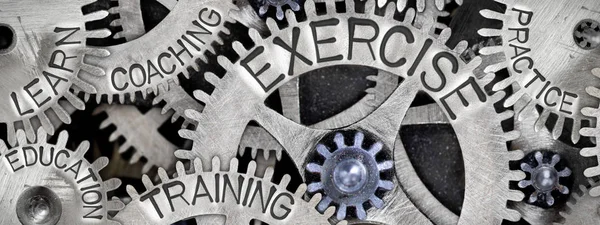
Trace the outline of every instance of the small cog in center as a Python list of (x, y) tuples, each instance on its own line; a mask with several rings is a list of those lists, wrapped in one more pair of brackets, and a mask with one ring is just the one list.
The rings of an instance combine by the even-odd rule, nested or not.
[[(390, 181), (393, 165), (389, 150), (379, 141), (370, 135), (366, 137), (364, 132), (351, 130), (336, 132), (326, 136), (316, 145), (316, 152), (310, 160), (306, 167), (308, 189), (308, 193), (322, 193), (324, 197), (316, 208), (322, 212), (332, 204), (338, 207), (336, 217), (340, 220), (350, 217), (355, 217), (362, 220), (366, 219), (366, 209), (371, 207), (382, 208), (384, 203), (382, 199), (383, 193), (393, 189), (394, 183)], [(346, 145), (345, 136), (354, 136), (354, 141), (352, 145)], [(362, 147), (369, 144), (367, 148)]]

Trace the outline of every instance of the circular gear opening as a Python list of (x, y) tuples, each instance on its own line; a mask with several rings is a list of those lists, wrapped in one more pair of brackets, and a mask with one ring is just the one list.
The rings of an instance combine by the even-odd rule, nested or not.
[(575, 27), (573, 32), (573, 36), (574, 40), (580, 48), (587, 50), (596, 49), (600, 44), (600, 22), (590, 19), (585, 19), (578, 23)]
[(62, 212), (62, 205), (58, 196), (51, 190), (42, 186), (34, 186), (24, 191), (18, 198), (16, 210), (19, 221), (25, 225), (52, 225), (57, 224), (60, 219)]
[(16, 45), (16, 41), (17, 39), (16, 34), (13, 28), (9, 25), (0, 23), (0, 54), (4, 54), (9, 52), (13, 50)]

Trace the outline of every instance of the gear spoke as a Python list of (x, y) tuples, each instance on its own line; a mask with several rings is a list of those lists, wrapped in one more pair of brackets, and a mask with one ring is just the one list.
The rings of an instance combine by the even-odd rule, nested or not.
[(293, 122), (282, 115), (263, 104), (256, 105), (256, 121), (277, 140), (278, 140), (283, 147), (296, 164), (297, 165), (302, 165), (309, 151), (315, 143), (313, 142), (316, 140), (327, 132), (327, 131), (307, 127)]

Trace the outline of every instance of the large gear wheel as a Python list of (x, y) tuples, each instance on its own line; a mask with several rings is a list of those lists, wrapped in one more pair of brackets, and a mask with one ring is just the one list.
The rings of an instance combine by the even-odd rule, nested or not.
[(497, 85), (496, 89), (503, 89), (514, 84), (519, 84), (514, 94), (505, 103), (506, 107), (513, 105), (518, 101), (522, 101), (542, 107), (542, 112), (537, 120), (537, 124), (545, 124), (552, 113), (558, 117), (548, 129), (552, 129), (553, 138), (557, 139), (562, 135), (564, 130), (570, 131), (570, 140), (574, 143), (579, 142), (580, 138), (579, 130), (582, 126), (582, 121), (591, 119), (580, 113), (583, 107), (598, 107), (598, 100), (587, 95), (584, 89), (588, 86), (600, 86), (600, 81), (592, 76), (591, 71), (600, 65), (600, 48), (586, 48), (588, 39), (582, 37), (582, 30), (588, 31), (595, 27), (587, 27), (584, 23), (589, 20), (597, 22), (600, 18), (594, 9), (600, 8), (600, 2), (595, 0), (584, 0), (575, 2), (566, 0), (555, 1), (550, 8), (546, 1), (536, 0), (523, 1), (513, 0), (495, 0), (506, 6), (506, 11), (502, 13), (482, 9), (481, 14), (486, 18), (499, 20), (503, 22), (503, 27), (499, 29), (482, 29), (478, 32), (483, 36), (490, 37), (501, 36), (503, 41), (501, 46), (493, 46), (485, 48), (480, 51), (484, 55), (504, 53), (506, 58), (505, 62), (490, 66), (485, 71), (497, 71), (506, 67), (512, 76)]
[(84, 155), (89, 147), (89, 142), (83, 142), (73, 151), (65, 148), (68, 137), (67, 132), (60, 132), (57, 144), (46, 143), (46, 133), (40, 129), (38, 129), (38, 142), (28, 143), (22, 130), (17, 132), (18, 146), (12, 149), (8, 149), (4, 142), (0, 142), (0, 153), (2, 162), (0, 168), (0, 181), (2, 192), (0, 196), (0, 211), (4, 214), (0, 218), (0, 224), (119, 224), (110, 218), (109, 213), (122, 209), (123, 203), (117, 199), (109, 199), (108, 192), (115, 190), (122, 182), (118, 179), (114, 178), (104, 181), (98, 172), (108, 164), (108, 160), (105, 156), (91, 163), (84, 159)]
[[(234, 22), (229, 14), (238, 9), (231, 1), (211, 0), (205, 1), (201, 4), (191, 0), (180, 0), (166, 17), (162, 20), (160, 24), (144, 35), (132, 41), (106, 48), (111, 56), (107, 58), (96, 58), (90, 57), (87, 61), (94, 63), (106, 71), (106, 76), (91, 76), (85, 74), (97, 88), (96, 102), (100, 102), (104, 95), (111, 104), (116, 94), (120, 103), (124, 103), (127, 95), (134, 102), (136, 93), (141, 94), (144, 99), (148, 93), (157, 93), (160, 86), (168, 87), (168, 81), (180, 82), (176, 76), (182, 72), (185, 77), (189, 77), (190, 67), (198, 70), (196, 60), (205, 60), (204, 52), (213, 52), (213, 44), (221, 42), (222, 35), (229, 34), (229, 30), (225, 27), (226, 22)], [(111, 12), (118, 12), (122, 8), (111, 9)]]
[[(304, 168), (310, 153), (322, 137), (334, 131), (302, 126), (291, 121), (264, 105), (264, 100), (279, 86), (301, 74), (321, 68), (340, 65), (359, 65), (373, 67), (399, 76), (404, 80), (382, 105), (363, 119), (344, 128), (344, 130), (360, 130), (373, 134), (388, 148), (399, 148), (396, 139), (403, 118), (417, 92), (422, 91), (431, 96), (444, 110), (456, 132), (465, 158), (466, 184), (465, 201), (461, 215), (446, 219), (465, 224), (480, 224), (483, 216), (489, 224), (497, 224), (503, 219), (514, 221), (520, 219), (517, 212), (506, 208), (506, 201), (520, 201), (523, 195), (517, 191), (509, 190), (508, 182), (523, 179), (524, 173), (508, 169), (508, 162), (523, 157), (522, 151), (508, 151), (505, 143), (517, 137), (517, 132), (503, 132), (500, 122), (511, 117), (510, 112), (497, 114), (492, 104), (502, 100), (503, 92), (488, 96), (481, 88), (493, 80), (493, 74), (477, 79), (473, 74), (481, 62), (480, 58), (465, 65), (459, 57), (466, 47), (466, 43), (460, 43), (456, 49), (448, 49), (444, 44), (451, 31), (443, 30), (439, 39), (429, 36), (429, 30), (418, 30), (411, 25), (416, 13), (411, 9), (403, 21), (394, 20), (395, 4), (389, 4), (382, 16), (375, 15), (375, 1), (367, 1), (364, 12), (355, 12), (354, 1), (345, 2), (345, 13), (338, 13), (333, 2), (325, 2), (327, 14), (315, 15), (315, 2), (307, 1), (304, 8), (308, 17), (306, 21), (297, 21), (294, 14), (289, 11), (286, 16), (289, 26), (280, 30), (272, 19), (266, 19), (272, 35), (263, 39), (254, 29), (249, 32), (256, 45), (247, 51), (239, 42), (232, 45), (240, 57), (239, 62), (231, 62), (224, 57), (219, 57), (219, 63), (229, 72), (220, 78), (210, 73), (205, 74), (206, 79), (216, 87), (210, 95), (198, 89), (194, 93), (195, 97), (206, 105), (202, 112), (186, 111), (186, 115), (198, 122), (199, 126), (196, 130), (180, 130), (180, 136), (195, 141), (191, 150), (178, 150), (176, 156), (183, 159), (202, 158), (206, 162), (216, 155), (228, 160), (235, 157), (237, 151), (223, 151), (223, 149), (236, 149), (246, 127), (250, 121), (255, 121), (280, 142), (298, 168)], [(367, 209), (366, 220), (387, 223), (402, 221), (409, 223), (428, 224), (441, 205), (425, 200), (415, 206), (396, 184), (390, 195), (383, 196), (384, 210)], [(366, 52), (357, 56), (354, 47)], [(402, 49), (404, 51), (385, 51), (389, 48)], [(491, 192), (496, 194), (491, 199), (487, 194)], [(454, 74), (447, 79), (444, 74)]]
[(161, 167), (169, 169), (174, 166), (176, 159), (172, 153), (178, 148), (176, 146), (159, 133), (159, 127), (172, 116), (168, 114), (161, 114), (161, 109), (157, 108), (153, 108), (144, 113), (140, 112), (135, 106), (125, 105), (110, 105), (104, 104), (96, 108), (94, 115), (103, 112), (109, 116), (99, 125), (101, 130), (113, 124), (116, 128), (109, 137), (109, 141), (116, 141), (119, 136), (123, 136), (126, 141), (119, 146), (119, 153), (125, 153), (131, 146), (135, 149), (129, 161), (130, 165), (136, 163), (143, 157), (147, 159), (141, 172), (146, 173), (153, 167)]
[(253, 219), (270, 224), (292, 223), (297, 224), (329, 224), (328, 219), (335, 211), (332, 207), (322, 214), (315, 209), (320, 197), (314, 197), (307, 202), (302, 197), (306, 189), (304, 185), (298, 188), (295, 193), (287, 191), (290, 176), (284, 176), (278, 184), (272, 182), (273, 169), (268, 169), (263, 178), (254, 176), (256, 164), (251, 161), (245, 173), (238, 173), (238, 159), (232, 159), (230, 163), (226, 164), (227, 170), (221, 170), (221, 160), (216, 156), (209, 165), (211, 169), (205, 170), (199, 159), (193, 161), (190, 171), (187, 172), (182, 162), (176, 163), (177, 176), (173, 178), (169, 177), (163, 168), (159, 168), (158, 173), (161, 180), (161, 184), (154, 185), (145, 174), (142, 179), (146, 189), (143, 193), (138, 193), (132, 186), (128, 186), (127, 190), (132, 200), (127, 206), (116, 215), (115, 220), (125, 224), (171, 224), (191, 218), (209, 215), (224, 215), (226, 219), (225, 224), (249, 224)]
[(84, 102), (69, 91), (72, 85), (93, 94), (97, 89), (85, 78), (80, 75), (84, 72), (97, 76), (104, 75), (104, 71), (83, 60), (86, 56), (104, 57), (109, 54), (102, 49), (89, 49), (85, 47), (87, 37), (102, 37), (110, 35), (109, 30), (86, 31), (85, 22), (101, 19), (109, 14), (105, 11), (100, 11), (84, 16), (80, 7), (93, 2), (89, 0), (47, 1), (26, 0), (18, 1), (0, 1), (0, 35), (4, 42), (0, 48), (0, 72), (6, 79), (0, 86), (0, 91), (2, 108), (0, 121), (7, 124), (8, 142), (12, 146), (16, 143), (16, 131), (24, 128), (27, 138), (31, 141), (35, 140), (35, 131), (42, 126), (47, 133), (54, 134), (55, 128), (51, 120), (59, 120), (67, 124), (71, 122), (70, 115), (64, 107), (74, 107), (80, 110), (85, 108)]

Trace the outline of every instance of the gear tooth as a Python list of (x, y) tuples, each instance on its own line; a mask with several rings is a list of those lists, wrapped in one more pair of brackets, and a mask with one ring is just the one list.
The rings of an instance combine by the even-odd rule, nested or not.
[(278, 26), (275, 20), (269, 17), (265, 19), (267, 20), (265, 21), (267, 26), (269, 30), (276, 31), (274, 30), (279, 30)]
[(571, 139), (573, 142), (574, 143), (578, 143), (581, 137), (579, 132), (581, 128), (581, 120), (574, 119), (573, 122), (571, 135)]
[(520, 137), (520, 132), (516, 130), (514, 130), (512, 131), (506, 132), (505, 135), (505, 141), (510, 141), (515, 140)]
[(598, 176), (600, 175), (600, 166), (595, 166), (597, 167), (591, 167), (584, 170), (584, 175), (587, 177), (591, 177), (589, 178), (593, 177)]
[(48, 117), (45, 113), (41, 113), (38, 117), (40, 121), (41, 125), (46, 132), (51, 135), (54, 135), (55, 131), (54, 125), (52, 125), (52, 123)]
[(287, 174), (284, 174), (279, 183), (280, 186), (284, 187), (288, 187), (291, 180), (291, 176)]
[(310, 199), (308, 203), (309, 205), (313, 206), (317, 206), (321, 200), (323, 196), (322, 195), (321, 193), (318, 193), (316, 194), (312, 197)]
[(120, 135), (119, 131), (118, 133), (119, 129), (118, 127), (116, 131), (115, 129), (114, 133), (113, 131), (109, 137), (109, 141), (112, 142), (116, 141)]
[[(365, 14), (374, 15), (376, 11), (376, 5), (375, 1), (373, 1), (369, 0), (365, 2), (364, 11)], [(335, 8), (335, 4), (332, 3), (333, 7), (333, 11), (330, 12), (336, 12)], [(328, 11), (329, 13), (329, 10)]]
[(66, 144), (68, 140), (69, 136), (67, 132), (63, 130), (59, 134), (56, 146), (60, 149), (62, 149), (66, 147)]
[[(294, 194), (296, 195), (294, 196), (301, 197), (306, 193), (307, 189), (307, 185), (303, 183), (300, 185), (299, 185)], [(314, 195), (313, 198), (315, 198)], [(320, 200), (320, 197), (319, 198)]]
[(565, 120), (565, 117), (561, 115), (559, 115), (557, 120), (554, 125), (552, 132), (552, 136), (554, 140), (557, 140), (561, 135), (562, 134)]
[(135, 188), (131, 185), (127, 185), (126, 187), (126, 191), (131, 198), (133, 199), (137, 199), (139, 198), (139, 194)]
[(109, 192), (110, 191), (116, 190), (122, 183), (120, 179), (116, 178), (112, 178), (108, 180), (103, 182), (103, 184), (105, 191)]
[(61, 121), (66, 124), (70, 124), (71, 122), (70, 114), (67, 112), (65, 110), (62, 106), (58, 105), (54, 105), (51, 107), (52, 109), (60, 120)]
[[(412, 23), (415, 19), (416, 13), (414, 9), (413, 8), (409, 8), (406, 12), (404, 17), (403, 20), (404, 23)], [(403, 6), (402, 9), (400, 7), (401, 5), (399, 0), (398, 2), (398, 11), (402, 11), (404, 8)]]
[(316, 8), (314, 0), (308, 0), (304, 2), (304, 10), (306, 13), (306, 15), (309, 19), (312, 16), (316, 16)]
[(220, 163), (221, 165), (220, 158), (218, 156), (214, 156), (212, 159), (212, 172), (219, 172), (220, 170), (220, 165), (221, 167)]
[(255, 176), (256, 172), (256, 168), (257, 166), (255, 161), (250, 161), (250, 162), (247, 167), (246, 174), (250, 175), (251, 176)]
[(443, 0), (435, 0), (435, 5), (437, 9), (437, 10), (441, 11), (444, 10), (445, 4), (447, 3)]
[(115, 197), (114, 197), (109, 201), (108, 201), (106, 206), (107, 210), (112, 211), (119, 211), (123, 209), (124, 209), (125, 205), (119, 198)]
[(32, 126), (31, 121), (30, 119), (23, 119), (22, 121), (26, 135), (27, 139), (31, 142), (33, 142), (37, 139), (36, 138), (35, 132)]
[[(336, 1), (326, 1), (322, 2), (325, 3), (326, 9), (327, 14), (332, 14), (336, 13), (335, 2)], [(367, 5), (365, 5), (365, 13), (368, 12), (368, 8)], [(371, 1), (367, 1), (366, 4), (368, 4), (370, 4), (368, 3), (373, 1)]]
[(379, 8), (383, 8), (387, 2), (387, 0), (377, 0), (377, 5)]
[(477, 31), (478, 34), (485, 37), (491, 37), (500, 36), (502, 35), (502, 31), (497, 29), (485, 28), (483, 28)]
[[(176, 150), (174, 153), (175, 156), (180, 159), (190, 159), (190, 160), (195, 158), (196, 156), (191, 152), (193, 151), (187, 150)], [(202, 168), (202, 165), (200, 165), (200, 168)]]
[(446, 28), (442, 30), (437, 40), (442, 45), (446, 43), (448, 41), (452, 34), (452, 32), (450, 28)]
[(249, 30), (249, 35), (253, 42), (256, 43), (262, 43), (263, 41), (263, 40), (258, 30), (251, 28)]
[[(285, 15), (286, 21), (287, 19), (288, 24), (293, 25), (297, 24), (298, 23), (298, 19), (296, 17), (294, 12), (290, 10), (286, 10)], [(294, 10), (297, 11), (299, 10)]]
[(600, 196), (600, 186), (596, 186), (598, 187), (591, 188), (589, 192), (590, 196), (595, 197), (596, 197)]
[(193, 140), (194, 140), (197, 135), (196, 135), (195, 131), (186, 129), (182, 129), (178, 131), (179, 136), (186, 139)]
[(12, 122), (8, 122), (7, 124), (6, 122), (7, 130), (6, 128), (7, 134), (7, 136), (8, 144), (14, 146), (18, 143), (18, 139), (16, 135), (16, 131)]
[(233, 171), (234, 172), (238, 171), (239, 166), (239, 162), (237, 158), (233, 158), (230, 160), (229, 167), (229, 171)]
[[(118, 27), (122, 26), (122, 20), (120, 19), (116, 19), (112, 21), (111, 21), (109, 25), (109, 26)], [(124, 37), (123, 32), (119, 32), (119, 34), (122, 34), (118, 37), (115, 37), (115, 39), (117, 39), (123, 37)]]
[(84, 15), (83, 14), (85, 22), (86, 21), (93, 21), (100, 20), (105, 18), (109, 15), (109, 11), (105, 10), (99, 10), (94, 12)]
[(263, 176), (265, 180), (273, 181), (272, 180), (273, 177), (274, 171), (273, 167), (267, 167), (265, 171), (264, 176)]
[(176, 162), (176, 171), (178, 175), (178, 176), (182, 176), (182, 175), (186, 174), (184, 165), (183, 164), (181, 161), (177, 161), (179, 162)]
[(512, 222), (517, 222), (521, 219), (521, 215), (517, 210), (511, 209), (506, 209), (505, 214), (503, 217), (503, 218)]
[[(100, 94), (96, 94), (96, 98), (94, 99), (96, 99), (96, 103), (98, 103), (98, 105), (101, 101), (101, 99), (102, 95)], [(109, 102), (108, 102), (109, 104), (111, 103)]]
[[(97, 159), (89, 166), (95, 171), (99, 171), (106, 167), (108, 165), (109, 161), (107, 157), (101, 157)], [(82, 156), (86, 153), (85, 152), (81, 152), (83, 153)]]
[(324, 210), (323, 214), (324, 216), (329, 218), (330, 217), (334, 215), (336, 211), (336, 207), (335, 206), (331, 206), (329, 207), (325, 210)]
[(147, 190), (151, 190), (154, 186), (153, 182), (151, 180), (148, 176), (149, 175), (143, 174), (142, 177), (142, 182), (144, 186), (146, 189)]
[(140, 161), (138, 160), (140, 160), (142, 156), (139, 152), (135, 151), (134, 151), (129, 161), (129, 164), (134, 164), (138, 162)]
[(47, 140), (47, 133), (41, 128), (40, 127), (37, 131), (37, 138), (38, 142), (43, 143), (41, 142), (46, 142)]
[(468, 42), (464, 40), (463, 40), (459, 42), (454, 49), (455, 52), (460, 53), (464, 52), (468, 47)]
[[(163, 183), (167, 183), (170, 179), (167, 173), (164, 168), (160, 167), (158, 169), (158, 175), (162, 182)], [(183, 175), (179, 175), (181, 176), (185, 175), (184, 173)]]
[(339, 220), (341, 220), (345, 218), (346, 216), (346, 211), (347, 209), (346, 204), (341, 203), (339, 206), (339, 208), (337, 210), (336, 218)]
[(118, 153), (125, 153), (128, 149), (132, 147), (132, 144), (130, 142), (126, 140), (124, 143), (119, 146)]
[(201, 172), (203, 171), (202, 162), (200, 158), (194, 158), (192, 163), (192, 165), (193, 163), (192, 168), (194, 168), (194, 172), (197, 173)]

